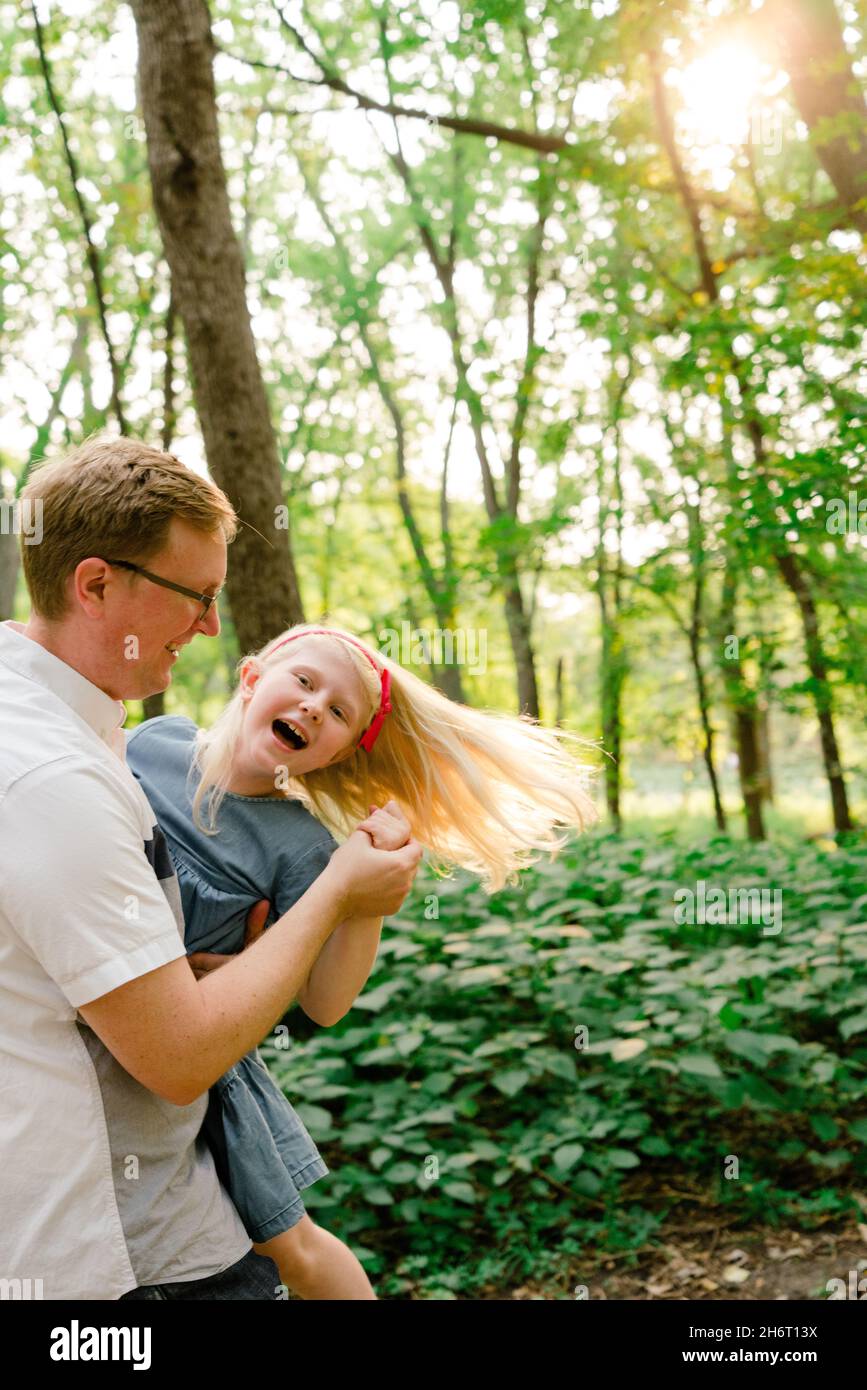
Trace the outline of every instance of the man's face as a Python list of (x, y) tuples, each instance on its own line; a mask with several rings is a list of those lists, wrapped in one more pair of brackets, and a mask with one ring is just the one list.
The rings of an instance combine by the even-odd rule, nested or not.
[[(117, 699), (142, 699), (166, 689), (171, 682), (172, 667), (181, 657), (167, 648), (184, 648), (199, 633), (215, 637), (221, 629), (216, 605), (212, 605), (203, 619), (201, 602), (154, 583), (143, 576), (112, 567), (106, 605), (103, 657), (106, 667), (104, 688)], [(223, 532), (207, 533), (176, 517), (172, 520), (165, 546), (144, 563), (145, 570), (204, 594), (215, 594), (226, 578), (227, 548)]]

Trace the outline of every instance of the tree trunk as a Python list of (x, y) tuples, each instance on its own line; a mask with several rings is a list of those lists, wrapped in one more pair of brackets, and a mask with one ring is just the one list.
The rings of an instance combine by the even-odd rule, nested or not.
[(738, 757), (738, 769), (748, 838), (753, 842), (765, 839), (760, 779), (759, 744), (755, 695), (748, 687), (744, 677), (739, 655), (725, 655), (724, 638), (735, 636), (735, 606), (736, 586), (730, 556), (727, 561), (720, 612), (720, 665), (733, 718)]
[(758, 841), (765, 838), (765, 833), (762, 809), (762, 800), (756, 717), (754, 707), (740, 706), (734, 710), (739, 763), (739, 774), (746, 818), (748, 839)]
[(434, 668), (434, 683), (448, 698), (458, 703), (466, 703), (459, 666), (445, 664)]
[[(798, 602), (805, 632), (807, 663), (813, 678), (814, 699), (819, 719), (823, 759), (830, 786), (836, 831), (852, 829), (833, 720), (833, 698), (827, 682), (827, 671), (812, 594), (797, 555), (786, 548), (781, 537), (774, 547), (774, 558), (783, 578)], [(819, 67), (821, 82), (817, 84), (812, 66), (806, 80), (823, 95), (813, 114), (823, 120), (843, 110), (864, 115), (863, 97), (854, 102), (847, 92), (847, 83), (855, 82), (848, 65), (833, 0), (798, 0), (795, 27), (786, 42), (794, 44), (792, 66), (803, 60), (805, 73), (813, 42), (822, 58)], [(706, 242), (699, 206), (680, 158), (666, 96), (658, 50), (650, 52), (654, 104), (661, 134), (690, 225), (703, 286), (711, 303), (719, 302), (717, 279)], [(762, 481), (766, 473), (764, 437), (760, 414), (751, 401), (752, 392), (744, 364), (730, 351), (729, 369), (738, 384), (746, 426), (753, 447), (758, 477)], [(837, 176), (852, 182), (844, 196), (848, 206), (867, 193), (863, 183), (867, 170), (867, 146), (862, 138), (851, 146), (852, 162), (847, 163), (844, 152), (838, 151)], [(749, 741), (745, 776), (754, 800), (758, 795), (758, 807), (748, 808), (748, 817), (757, 827), (761, 818), (761, 775), (755, 714), (752, 708)], [(733, 499), (737, 496), (736, 471), (729, 451), (729, 484)], [(782, 25), (790, 7), (776, 9)], [(837, 147), (836, 139), (820, 146), (826, 151)], [(731, 571), (727, 569), (725, 586), (733, 582)], [(841, 75), (846, 67), (849, 77)]]
[[(164, 344), (165, 361), (163, 379), (163, 414), (161, 430), (161, 447), (166, 452), (170, 452), (174, 437), (176, 422), (176, 407), (173, 381), (175, 369), (174, 353), (176, 328), (176, 309), (174, 293), (170, 282), (169, 289), (169, 303), (166, 314)], [(146, 720), (165, 715), (165, 692), (160, 690), (142, 701), (142, 718)]]
[(700, 484), (697, 505), (686, 504), (689, 533), (689, 549), (692, 572), (692, 601), (688, 635), (690, 654), (695, 680), (697, 698), (704, 737), (703, 756), (711, 787), (717, 828), (724, 833), (727, 829), (725, 813), (722, 805), (714, 757), (714, 732), (710, 714), (710, 705), (701, 657), (701, 634), (704, 624), (705, 548), (701, 510), (702, 494)]
[(564, 705), (564, 659), (561, 655), (557, 660), (555, 671), (555, 727), (563, 727), (565, 710)]
[(626, 663), (622, 637), (616, 620), (606, 619), (603, 606), (602, 629), (601, 710), (602, 718), (603, 748), (608, 756), (604, 759), (607, 809), (615, 830), (619, 833), (622, 827), (621, 799), (622, 697), (626, 674)]
[[(450, 339), (457, 380), (456, 399), (466, 403), (481, 472), (484, 501), (491, 528), (500, 528), (506, 519), (517, 522), (520, 490), (520, 444), (540, 349), (535, 342), (535, 306), (538, 289), (538, 263), (544, 238), (547, 204), (540, 202), (528, 266), (527, 337), (524, 365), (512, 431), (510, 455), (506, 461), (507, 503), (500, 502), (498, 484), (491, 467), (484, 435), (485, 413), (480, 395), (470, 384), (457, 312), (454, 281), (458, 227), (453, 223), (447, 253), (441, 253), (426, 217), (419, 216), (419, 203), (410, 168), (403, 154), (399, 126), (394, 121), (396, 152), (383, 146), (406, 189), (415, 217), (418, 231), (444, 295), (440, 308), (442, 323)], [(539, 698), (531, 636), (532, 623), (526, 609), (520, 583), (520, 569), (514, 548), (499, 541), (492, 529), (492, 542), (496, 549), (496, 566), (504, 601), (506, 623), (516, 669), (519, 712), (540, 719)], [(381, 26), (383, 59), (390, 92), (392, 88), (385, 32)]]
[(798, 603), (804, 630), (807, 662), (813, 681), (813, 694), (819, 725), (823, 761), (830, 790), (835, 831), (839, 832), (851, 830), (852, 826), (833, 717), (833, 699), (828, 681), (827, 666), (818, 625), (818, 618), (810, 586), (796, 556), (790, 552), (777, 554), (776, 559), (781, 575)]
[(12, 528), (7, 529), (0, 527), (0, 622), (12, 618), (14, 613), (14, 603), (20, 559), (19, 550), (19, 539)]
[[(382, 400), (393, 423), (395, 438), (396, 494), (404, 524), (418, 564), (421, 578), (441, 631), (455, 634), (457, 626), (454, 599), (457, 587), (451, 546), (447, 484), (447, 472), (455, 419), (454, 409), (444, 461), (440, 492), (440, 507), (444, 562), (440, 575), (429, 555), (411, 500), (406, 462), (406, 431), (403, 411), (398, 395), (387, 380), (366, 310), (362, 306), (362, 295), (354, 275), (343, 237), (321, 195), (311, 167), (301, 160), (300, 167), (306, 190), (334, 242), (339, 270), (345, 289), (355, 302), (354, 321)], [(450, 699), (464, 703), (460, 666), (452, 664), (439, 667), (431, 661), (432, 679)], [(327, 576), (323, 577), (323, 593), (326, 592)], [(326, 549), (326, 565), (331, 559)]]
[(280, 461), (250, 323), (241, 251), (233, 228), (220, 149), (212, 63), (214, 48), (205, 0), (132, 0), (139, 44), (139, 84), (154, 201), (178, 311), (185, 327), (194, 396), (211, 474), (238, 511), (242, 524), (232, 549), (227, 586), (240, 647), (246, 652), (262, 645), (288, 625), (304, 619), (288, 531), (278, 523), (283, 519)]
[(809, 130), (815, 152), (851, 218), (853, 226), (867, 233), (867, 206), (855, 206), (867, 197), (867, 112), (859, 80), (853, 72), (835, 0), (770, 0), (764, 12), (769, 30), (779, 44), (784, 65), (789, 74), (797, 108)]
[(761, 776), (761, 789), (763, 800), (772, 805), (774, 801), (773, 771), (771, 757), (770, 713), (767, 698), (763, 697), (759, 703), (757, 724), (759, 757)]
[(722, 805), (714, 757), (714, 733), (711, 721), (705, 676), (701, 661), (698, 632), (696, 627), (692, 625), (689, 636), (690, 653), (695, 679), (697, 696), (704, 739), (702, 753), (712, 791), (715, 819), (717, 827), (721, 832), (725, 832), (727, 828), (725, 813)]
[(508, 561), (500, 567), (507, 585), (505, 592), (505, 614), (516, 667), (519, 712), (527, 714), (536, 720), (540, 718), (540, 706), (535, 668), (535, 658), (530, 639), (530, 623), (525, 610), (517, 571), (514, 565)]

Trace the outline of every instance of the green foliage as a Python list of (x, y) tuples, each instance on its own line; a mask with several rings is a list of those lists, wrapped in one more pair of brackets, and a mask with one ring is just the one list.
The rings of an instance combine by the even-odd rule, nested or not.
[[(672, 1205), (660, 1192), (690, 1183), (708, 1199), (749, 1219), (810, 1223), (817, 1211), (851, 1206), (847, 1191), (867, 1174), (867, 1125), (861, 1112), (867, 1053), (859, 1034), (867, 1028), (867, 849), (743, 846), (720, 837), (707, 846), (596, 834), (524, 874), (523, 884), (488, 898), (464, 879), (422, 882), (387, 930), (371, 983), (344, 1021), (289, 1049), (265, 1048), (269, 1065), (323, 1150), (332, 1173), (304, 1193), (312, 1215), (358, 1248), (382, 1292), (438, 1297), (447, 1270), (465, 1295), (492, 1276), (495, 1258), (498, 1278), (565, 1271), (574, 1253), (642, 1246)], [(782, 892), (781, 931), (767, 936), (759, 923), (677, 925), (674, 894), (699, 881), (725, 889), (759, 887)], [(420, 906), (427, 892), (438, 894), (439, 920), (423, 919)], [(737, 1180), (723, 1176), (731, 1154), (741, 1165)]]

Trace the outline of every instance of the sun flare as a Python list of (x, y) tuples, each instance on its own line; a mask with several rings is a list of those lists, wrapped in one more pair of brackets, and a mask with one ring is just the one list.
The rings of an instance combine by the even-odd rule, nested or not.
[(682, 119), (691, 143), (702, 145), (737, 145), (747, 138), (752, 108), (761, 84), (761, 62), (747, 44), (730, 42), (712, 49), (698, 58), (680, 73), (678, 84), (683, 102)]

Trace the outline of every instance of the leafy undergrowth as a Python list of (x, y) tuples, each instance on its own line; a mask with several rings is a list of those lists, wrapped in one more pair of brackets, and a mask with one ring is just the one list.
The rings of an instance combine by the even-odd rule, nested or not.
[[(693, 846), (671, 836), (621, 839), (597, 832), (523, 874), (521, 884), (490, 897), (464, 875), (443, 881), (423, 871), (400, 916), (389, 920), (373, 976), (349, 1015), (332, 1029), (316, 1028), (298, 1010), (289, 1015), (291, 1046), (264, 1045), (263, 1055), (319, 1146), (331, 1172), (303, 1194), (311, 1217), (349, 1243), (363, 1261), (380, 1297), (455, 1298), (528, 1280), (562, 1282), (607, 1255), (650, 1248), (663, 1222), (689, 1198), (732, 1231), (751, 1222), (804, 1230), (856, 1210), (855, 1192), (867, 1169), (864, 1087), (867, 1064), (867, 844), (853, 837), (845, 844), (747, 844), (723, 838)], [(697, 906), (715, 888), (778, 891), (776, 916), (756, 917), (759, 898), (732, 900), (740, 921), (681, 921), (689, 889)]]

